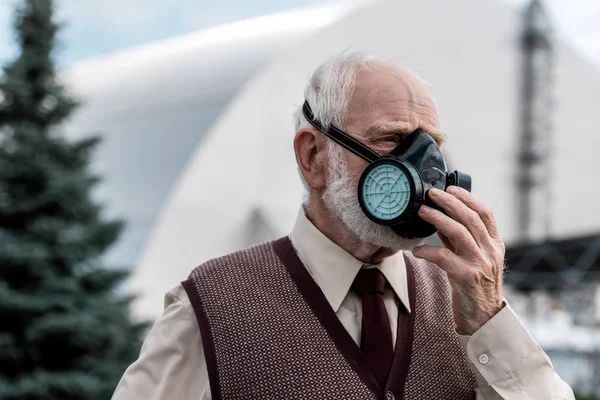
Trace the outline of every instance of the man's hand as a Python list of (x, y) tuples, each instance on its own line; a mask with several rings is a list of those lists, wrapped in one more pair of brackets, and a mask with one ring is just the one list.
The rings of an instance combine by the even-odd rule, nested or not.
[(448, 216), (439, 211), (427, 206), (421, 206), (419, 216), (436, 227), (440, 238), (446, 247), (441, 247), (425, 245), (416, 247), (412, 252), (416, 257), (426, 259), (446, 271), (453, 290), (453, 310), (458, 334), (471, 335), (503, 308), (502, 287), (505, 247), (499, 233), (493, 212), (469, 192), (457, 186), (450, 186), (446, 192), (434, 188), (428, 192), (431, 199), (447, 212)]

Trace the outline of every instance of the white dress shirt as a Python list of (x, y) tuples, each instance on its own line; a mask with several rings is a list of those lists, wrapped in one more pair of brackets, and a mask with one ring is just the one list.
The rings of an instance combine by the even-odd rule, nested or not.
[[(178, 285), (166, 294), (163, 314), (150, 331), (142, 347), (139, 358), (125, 372), (113, 396), (113, 400), (160, 400), (164, 399), (191, 400), (210, 400), (211, 396), (208, 375), (200, 333), (193, 308), (183, 287)], [(555, 372), (549, 359), (521, 323), (508, 304), (501, 311), (471, 336), (458, 336), (477, 378), (477, 400), (508, 399), (574, 399), (571, 389)], [(361, 300), (351, 289), (352, 282), (363, 264), (323, 235), (307, 218), (301, 209), (290, 237), (291, 241), (301, 260), (323, 293), (342, 324), (356, 343), (360, 345), (362, 310)], [(389, 283), (384, 294), (384, 301), (390, 320), (393, 342), (396, 343), (398, 307), (400, 301), (410, 312), (405, 262), (400, 252), (376, 265), (368, 266), (380, 269)]]

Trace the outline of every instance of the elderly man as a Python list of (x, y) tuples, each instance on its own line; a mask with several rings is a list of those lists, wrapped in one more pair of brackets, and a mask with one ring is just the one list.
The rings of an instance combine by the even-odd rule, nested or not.
[[(429, 86), (412, 73), (365, 54), (342, 54), (324, 63), (313, 74), (305, 90), (305, 103), (296, 114), (296, 134), (293, 142), (298, 168), (307, 193), (290, 236), (252, 247), (199, 265), (187, 280), (167, 294), (164, 313), (147, 336), (138, 360), (126, 371), (112, 399), (190, 399), (574, 399), (571, 389), (555, 373), (551, 363), (502, 297), (504, 246), (492, 211), (468, 191), (467, 175), (447, 175), (440, 149), (446, 137), (440, 132), (436, 107)], [(437, 231), (444, 247), (423, 245), (423, 237)]]

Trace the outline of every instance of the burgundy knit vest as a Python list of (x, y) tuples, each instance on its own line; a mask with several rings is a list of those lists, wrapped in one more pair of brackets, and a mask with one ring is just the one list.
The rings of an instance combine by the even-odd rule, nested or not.
[(454, 330), (451, 302), (451, 290), (445, 274), (438, 268), (405, 252), (411, 314), (401, 307), (399, 311), (397, 338), (393, 363), (388, 382), (381, 381), (337, 317), (320, 289), (302, 264), (288, 237), (265, 243), (206, 262), (195, 269), (183, 284), (193, 306), (201, 333), (213, 399), (412, 399), (475, 399), (475, 380)]

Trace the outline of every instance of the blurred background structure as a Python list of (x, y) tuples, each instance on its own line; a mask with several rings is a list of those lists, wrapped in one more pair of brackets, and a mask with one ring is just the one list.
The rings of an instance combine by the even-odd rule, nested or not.
[(109, 399), (125, 369), (137, 356), (146, 324), (132, 323), (130, 316), (131, 297), (118, 293), (118, 287), (130, 273), (124, 268), (106, 268), (102, 259), (107, 249), (118, 240), (123, 224), (122, 220), (107, 218), (92, 191), (101, 180), (90, 168), (90, 156), (101, 140), (97, 134), (67, 141), (62, 134), (62, 125), (79, 106), (57, 79), (53, 57), (58, 27), (54, 20), (52, 0), (23, 0), (15, 14), (14, 25), (19, 51), (15, 59), (4, 66), (0, 78), (0, 322), (0, 400), (72, 400)]
[[(474, 192), (494, 209), (507, 246), (507, 297), (551, 359), (560, 375), (574, 387), (587, 392), (600, 392), (600, 214), (595, 206), (599, 197), (600, 143), (595, 113), (600, 100), (600, 50), (589, 47), (589, 38), (568, 36), (556, 21), (560, 2), (471, 0), (424, 0), (417, 2), (386, 0), (336, 3), (291, 10), (220, 25), (79, 62), (66, 67), (60, 78), (84, 104), (64, 126), (69, 138), (81, 139), (86, 132), (101, 132), (104, 141), (95, 156), (93, 168), (105, 179), (96, 192), (111, 216), (126, 217), (128, 224), (120, 240), (106, 256), (107, 265), (134, 265), (127, 291), (139, 295), (133, 307), (136, 319), (159, 317), (164, 293), (184, 279), (192, 268), (205, 260), (251, 244), (285, 235), (291, 228), (302, 197), (292, 150), (292, 113), (302, 102), (302, 91), (312, 69), (330, 55), (343, 50), (362, 50), (388, 57), (415, 70), (434, 87), (442, 124), (451, 141), (445, 150), (451, 166), (473, 174)], [(600, 7), (584, 9), (582, 0), (579, 13), (600, 15)], [(573, 15), (578, 5), (569, 2)]]

